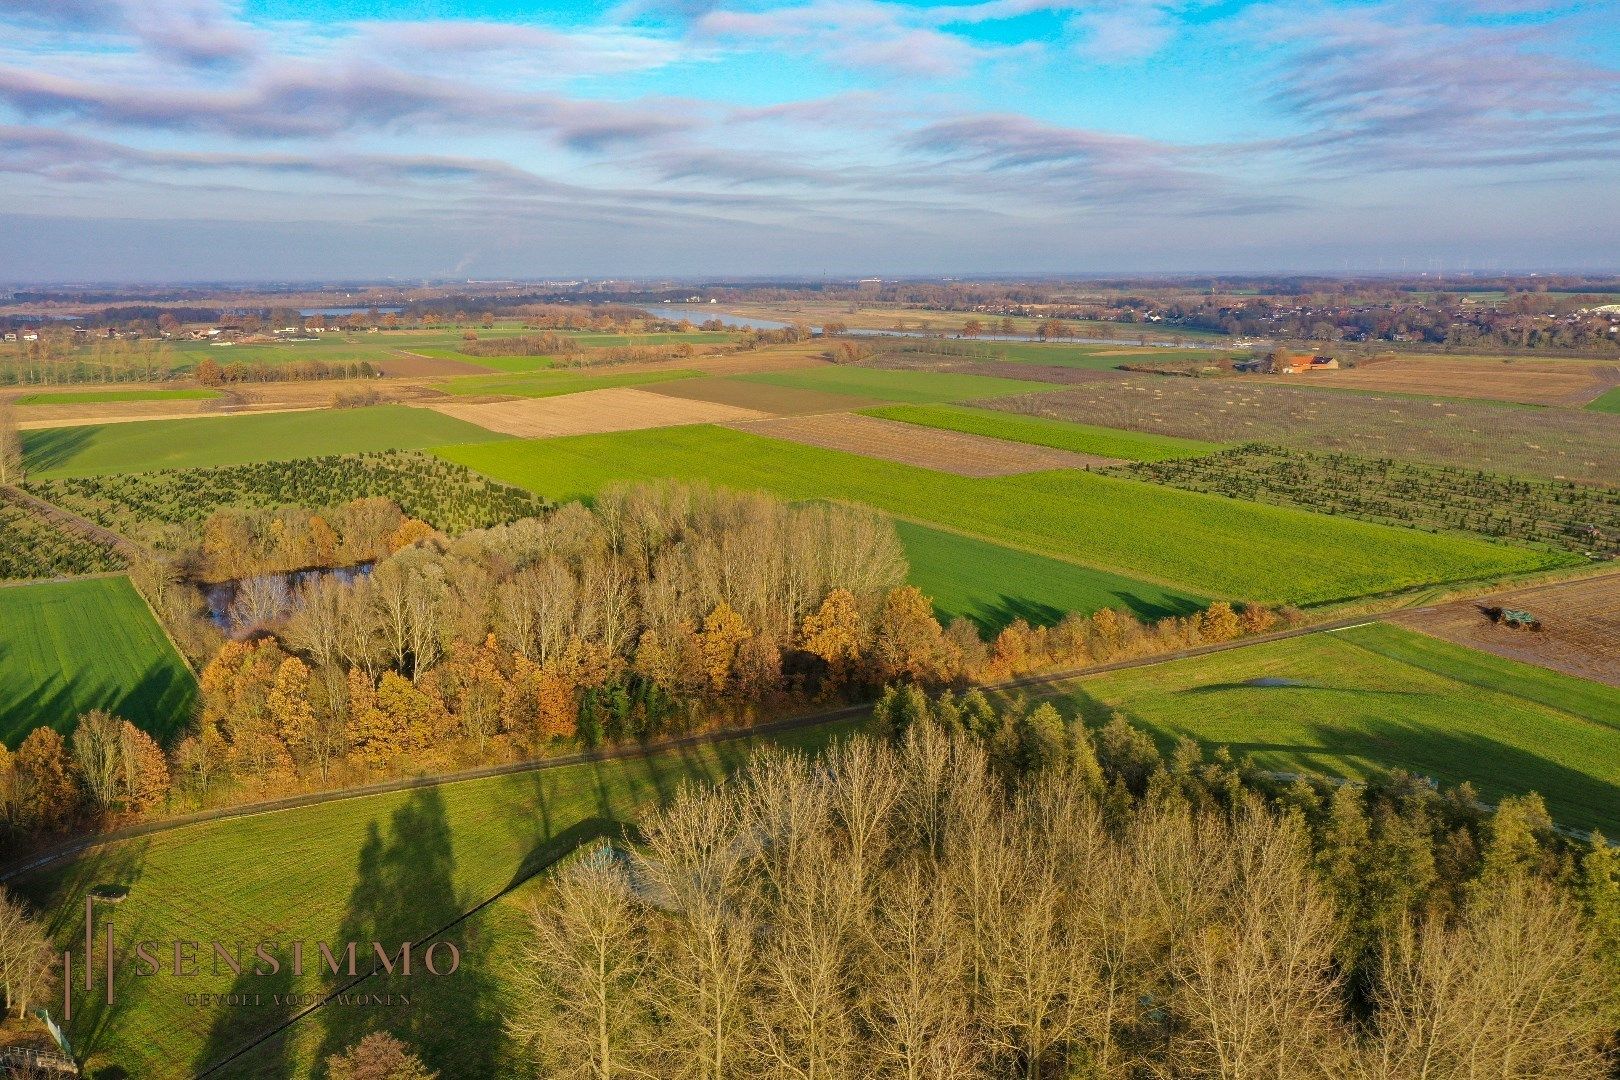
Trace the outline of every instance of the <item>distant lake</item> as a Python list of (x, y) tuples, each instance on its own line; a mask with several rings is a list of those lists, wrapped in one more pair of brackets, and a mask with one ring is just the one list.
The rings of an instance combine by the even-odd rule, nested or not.
[(784, 328), (790, 324), (784, 322), (733, 315), (719, 309), (719, 305), (700, 307), (683, 306), (671, 304), (646, 305), (642, 309), (655, 316), (673, 321), (687, 320), (696, 325), (712, 319), (718, 319), (729, 325), (762, 330)]
[(398, 313), (403, 309), (399, 306), (367, 306), (351, 307), (329, 307), (307, 308), (300, 309), (299, 314), (305, 317), (317, 315), (330, 316), (343, 316), (351, 314), (366, 314), (374, 310), (381, 314)]

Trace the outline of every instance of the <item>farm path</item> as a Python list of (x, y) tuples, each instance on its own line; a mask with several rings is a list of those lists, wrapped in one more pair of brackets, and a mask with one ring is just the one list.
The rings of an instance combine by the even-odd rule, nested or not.
[(76, 533), (93, 542), (108, 547), (129, 560), (153, 557), (149, 550), (121, 535), (77, 514), (41, 499), (14, 486), (0, 485), (0, 497), (35, 513), (63, 529)]

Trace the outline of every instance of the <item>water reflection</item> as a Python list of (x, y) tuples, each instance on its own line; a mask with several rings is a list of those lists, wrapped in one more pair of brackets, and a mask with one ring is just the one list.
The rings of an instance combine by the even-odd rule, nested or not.
[(365, 563), (349, 567), (309, 569), (286, 573), (270, 574), (199, 586), (207, 606), (209, 619), (224, 632), (233, 636), (243, 636), (281, 620), (293, 611), (304, 589), (324, 579), (330, 578), (346, 585), (370, 574), (374, 564)]

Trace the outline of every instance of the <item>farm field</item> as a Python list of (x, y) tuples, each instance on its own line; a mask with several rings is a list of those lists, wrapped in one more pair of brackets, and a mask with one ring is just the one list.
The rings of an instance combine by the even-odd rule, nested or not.
[(1018, 415), (990, 409), (948, 405), (897, 405), (868, 411), (868, 415), (929, 427), (969, 433), (1104, 457), (1136, 461), (1157, 461), (1199, 456), (1222, 449), (1216, 444)]
[(1615, 388), (1607, 391), (1589, 403), (1586, 408), (1593, 411), (1612, 414), (1620, 414), (1620, 388)]
[[(718, 780), (764, 743), (815, 750), (854, 728), (848, 721), (780, 734), (678, 748), (637, 759), (588, 764), (358, 798), (252, 817), (208, 823), (100, 849), (77, 862), (23, 882), (20, 888), (44, 908), (63, 914), (55, 929), (65, 948), (83, 937), (83, 891), (97, 883), (121, 883), (132, 890), (116, 913), (122, 927), (139, 926), (141, 938), (208, 941), (225, 933), (286, 943), (302, 941), (313, 956), (316, 942), (423, 940), (485, 900), (500, 899), (445, 936), (464, 952), (460, 971), (440, 979), (417, 976), (391, 987), (378, 978), (362, 988), (367, 992), (409, 991), (412, 1008), (374, 1009), (328, 1006), (216, 1075), (236, 1077), (311, 1076), (314, 1061), (381, 1023), (412, 1043), (444, 1080), (474, 1080), (502, 1074), (507, 1045), (500, 1018), (510, 975), (511, 935), (520, 932), (524, 903), (541, 885), (524, 885), (529, 877), (582, 843), (619, 836), (640, 808), (671, 797), (682, 783)], [(90, 994), (76, 1002), (72, 1040), (97, 1066), (116, 1066), (132, 1077), (193, 1075), (260, 1035), (294, 1011), (277, 1008), (205, 1009), (187, 1006), (180, 987), (162, 977), (123, 982), (111, 1014)], [(274, 977), (234, 976), (222, 965), (216, 974), (205, 961), (199, 976), (185, 980), (184, 993), (304, 993), (323, 985), (314, 971), (294, 980), (289, 963)]]
[(1546, 410), (1404, 398), (1385, 394), (1314, 390), (1262, 380), (1205, 380), (1136, 376), (1059, 391), (996, 400), (994, 409), (1074, 422), (1223, 443), (1264, 442), (1306, 449), (1379, 457), (1392, 457), (1527, 476), (1620, 485), (1620, 417), (1582, 410), (1559, 410), (1554, 423)]
[(34, 509), (0, 496), (0, 581), (13, 581), (116, 571), (124, 568), (124, 561), (118, 554), (106, 547), (60, 528)]
[[(957, 333), (967, 319), (975, 317), (969, 313), (885, 306), (861, 306), (852, 311), (846, 303), (790, 301), (782, 303), (741, 303), (724, 305), (721, 317), (730, 314), (788, 322), (799, 321), (819, 325), (826, 321), (839, 321), (852, 328), (872, 330), (927, 330), (949, 335)], [(1145, 334), (1155, 339), (1220, 340), (1221, 335), (1200, 331), (1166, 328), (1158, 324), (1126, 324), (1075, 319), (1066, 319), (1076, 336), (1106, 336), (1124, 341)], [(1033, 335), (1043, 320), (1028, 316), (1013, 316), (1016, 333)], [(1001, 317), (979, 316), (980, 321), (987, 326), (993, 321), (999, 325)]]
[(1611, 365), (1552, 360), (1437, 357), (1401, 357), (1361, 363), (1352, 368), (1309, 373), (1306, 377), (1315, 385), (1453, 398), (1482, 398), (1527, 404), (1581, 406), (1616, 384), (1618, 371)]
[(1570, 553), (1568, 561), (1575, 564), (1585, 557), (1620, 557), (1620, 488), (1601, 488), (1507, 477), (1477, 469), (1451, 468), (1250, 444), (1194, 459), (1133, 465), (1118, 472), (1186, 489), (1433, 531), (1447, 531), (1545, 547)]
[(1449, 536), (1439, 536), (1187, 492), (1071, 470), (992, 478), (968, 478), (706, 426), (484, 446), (445, 447), (435, 452), (487, 474), (558, 500), (585, 497), (608, 483), (663, 477), (708, 481), (737, 488), (770, 490), (790, 499), (843, 498), (924, 522), (939, 523), (986, 539), (1209, 595), (1306, 605), (1391, 591), (1419, 584), (1479, 578), (1536, 569), (1550, 558), (1545, 553)]
[(668, 396), (713, 402), (778, 415), (798, 415), (832, 412), (844, 412), (867, 408), (880, 403), (874, 399), (824, 391), (771, 385), (730, 377), (706, 377), (698, 379), (686, 379), (647, 387), (651, 392)]
[(1183, 734), (1209, 746), (1225, 746), (1269, 769), (1361, 777), (1380, 769), (1401, 768), (1453, 784), (1471, 780), (1486, 800), (1533, 790), (1543, 795), (1560, 824), (1620, 830), (1620, 690), (1467, 649), (1392, 626), (1376, 624), (1235, 649), (1218, 654), (1076, 680), (1059, 691), (1094, 723), (1116, 709), (1154, 733), (1166, 745)]
[(649, 384), (698, 377), (700, 372), (684, 369), (595, 374), (567, 371), (551, 371), (512, 376), (472, 376), (452, 379), (440, 384), (440, 389), (458, 396), (499, 395), (538, 398), (559, 396), (592, 390)]
[(140, 401), (208, 400), (222, 397), (220, 391), (203, 388), (167, 389), (69, 391), (28, 394), (15, 399), (15, 404), (21, 406), (88, 404)]
[(1120, 463), (1118, 459), (1076, 453), (862, 415), (835, 413), (744, 422), (736, 426), (750, 433), (965, 476), (1000, 476), (1063, 468), (1102, 468)]
[(1041, 383), (1011, 378), (844, 366), (825, 366), (813, 369), (738, 376), (745, 380), (781, 387), (822, 391), (893, 402), (930, 402), (973, 399), (1034, 392), (1041, 388)]
[(1528, 611), (1542, 622), (1541, 630), (1533, 632), (1512, 629), (1494, 622), (1476, 601), (1462, 601), (1414, 610), (1397, 616), (1402, 625), (1473, 649), (1620, 687), (1620, 583), (1620, 577), (1611, 574), (1579, 581), (1555, 584), (1497, 595), (1493, 604)]
[(908, 581), (933, 599), (937, 615), (946, 623), (959, 616), (973, 621), (988, 638), (1019, 617), (1032, 625), (1053, 625), (1069, 612), (1088, 614), (1105, 607), (1127, 610), (1146, 621), (1198, 611), (1208, 603), (1207, 598), (996, 544), (899, 519), (895, 523), (911, 567)]
[(120, 576), (0, 588), (0, 739), (13, 750), (34, 727), (51, 726), (66, 734), (79, 714), (99, 707), (123, 716), (164, 742), (188, 720), (196, 691), (194, 679), (127, 578)]
[(721, 423), (762, 418), (765, 414), (732, 406), (653, 394), (633, 387), (587, 390), (564, 396), (485, 402), (446, 400), (430, 402), (429, 409), (493, 431), (524, 438), (541, 438), (654, 428), (683, 424)]
[(345, 410), (320, 410), (147, 421), (24, 431), (25, 464), (31, 479), (233, 464), (378, 450), (419, 448), (443, 443), (491, 440), (503, 437), (477, 426), (426, 410), (396, 404)]
[[(1006, 362), (1032, 365), (1068, 367), (1096, 370), (1113, 370), (1122, 363), (1141, 362), (1198, 365), (1230, 356), (1235, 350), (1173, 348), (1146, 346), (1123, 341), (1117, 344), (1068, 344), (1004, 342), (984, 342), (980, 348)], [(1247, 350), (1236, 350), (1245, 355)]]

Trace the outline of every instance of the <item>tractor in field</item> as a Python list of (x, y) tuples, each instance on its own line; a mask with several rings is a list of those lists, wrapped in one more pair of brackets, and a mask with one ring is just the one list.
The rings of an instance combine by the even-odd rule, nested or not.
[(1515, 630), (1541, 631), (1542, 621), (1532, 613), (1522, 609), (1499, 607), (1485, 607), (1481, 609), (1494, 624)]

